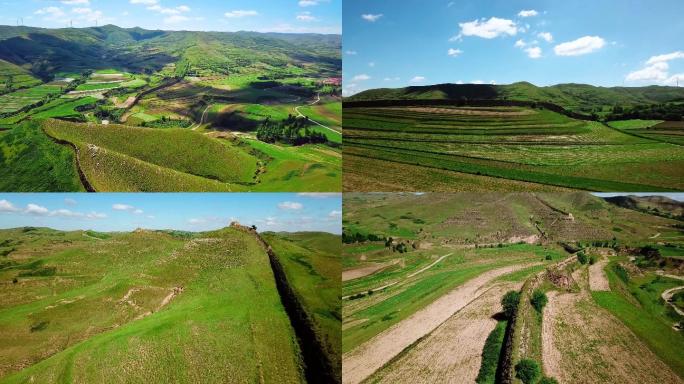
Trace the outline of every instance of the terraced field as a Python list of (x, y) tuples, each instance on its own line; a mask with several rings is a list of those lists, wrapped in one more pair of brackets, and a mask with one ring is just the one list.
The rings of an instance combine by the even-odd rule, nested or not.
[(119, 383), (142, 382), (260, 382), (301, 383), (305, 381), (298, 343), (276, 288), (276, 282), (267, 253), (252, 234), (231, 228), (195, 234), (180, 234), (139, 230), (132, 233), (63, 232), (47, 229), (20, 228), (0, 231), (0, 242), (14, 249), (4, 259), (0, 273), (3, 292), (0, 302), (0, 380), (2, 384), (33, 382), (102, 382)]
[(608, 123), (609, 126), (624, 130), (626, 133), (640, 136), (646, 138), (680, 145), (684, 145), (684, 122), (680, 121), (645, 120), (623, 120), (621, 121), (612, 121)]
[(34, 87), (23, 89), (3, 95), (0, 95), (0, 113), (13, 113), (25, 107), (36, 103), (44, 99), (50, 95), (55, 95), (61, 93), (61, 87), (53, 85), (39, 85)]
[(0, 60), (0, 90), (5, 91), (8, 84), (11, 85), (11, 89), (16, 89), (29, 87), (37, 85), (42, 82), (30, 73), (30, 72), (23, 68), (4, 60)]
[[(627, 133), (596, 122), (576, 120), (548, 110), (513, 107), (401, 106), (403, 107), (344, 108), (345, 159), (348, 159), (349, 180), (345, 180), (345, 189), (368, 190), (381, 183), (396, 191), (401, 184), (411, 187), (429, 185), (425, 177), (453, 183), (455, 190), (491, 188), (510, 190), (527, 189), (531, 182), (537, 188), (568, 188), (611, 191), (680, 190), (684, 185), (680, 170), (684, 165), (684, 151), (681, 146)], [(402, 172), (403, 168), (412, 172)]]
[[(667, 233), (668, 244), (679, 244), (684, 238), (676, 220), (617, 207), (587, 193), (557, 194), (427, 194), (359, 193), (345, 195), (343, 223), (343, 383), (358, 383), (505, 382), (522, 383), (513, 367), (525, 359), (532, 359), (539, 369), (539, 376), (552, 377), (563, 383), (605, 382), (682, 383), (684, 361), (675, 351), (681, 348), (682, 332), (671, 327), (682, 319), (660, 296), (682, 282), (658, 275), (654, 268), (666, 268), (665, 274), (681, 273), (681, 263), (640, 256), (638, 247), (654, 244), (653, 234)], [(503, 298), (511, 291), (520, 292), (511, 316), (504, 313)], [(534, 298), (543, 293), (548, 297), (548, 307), (538, 307)], [(586, 258), (581, 262), (576, 250), (581, 249)], [(626, 265), (620, 273), (615, 263)]]

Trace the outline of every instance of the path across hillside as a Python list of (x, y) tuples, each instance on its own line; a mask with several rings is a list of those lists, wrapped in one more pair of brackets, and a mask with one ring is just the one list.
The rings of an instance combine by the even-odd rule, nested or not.
[(400, 353), (418, 340), (431, 332), (464, 307), (477, 298), (489, 289), (489, 283), (500, 276), (541, 263), (528, 263), (514, 266), (509, 266), (488, 271), (464, 283), (404, 320), (394, 325), (343, 356), (342, 372), (344, 384), (356, 384), (361, 382), (383, 366)]

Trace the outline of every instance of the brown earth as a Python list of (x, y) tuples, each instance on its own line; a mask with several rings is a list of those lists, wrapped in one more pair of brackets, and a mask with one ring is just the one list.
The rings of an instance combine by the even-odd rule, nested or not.
[(594, 264), (589, 266), (589, 286), (591, 291), (610, 291), (609, 282), (605, 273), (604, 269), (608, 263), (608, 259), (606, 257), (602, 257), (601, 259)]
[(503, 295), (509, 290), (519, 290), (523, 283), (507, 283), (494, 286), (451, 317), (431, 333), (372, 376), (369, 381), (376, 383), (470, 383), (475, 382), (481, 363), (481, 356), (485, 341), (498, 322), (491, 317), (502, 310), (500, 302)]
[(588, 277), (585, 272), (580, 275), (582, 289), (580, 293), (551, 293), (543, 316), (542, 343), (544, 375), (555, 377), (560, 383), (568, 384), (579, 383), (623, 383), (630, 384), (683, 383), (683, 381), (622, 323), (610, 314), (593, 303), (586, 286)]
[(394, 260), (382, 263), (376, 263), (357, 268), (342, 271), (342, 282), (347, 281), (367, 276), (373, 274), (390, 266), (397, 264), (400, 260), (396, 259), (398, 260)]
[(521, 265), (509, 266), (488, 271), (456, 288), (407, 318), (384, 331), (344, 355), (342, 366), (343, 383), (348, 384), (360, 383), (408, 347), (418, 340), (431, 332), (447, 320), (454, 314), (488, 290), (489, 283), (498, 277), (540, 263), (530, 263)]

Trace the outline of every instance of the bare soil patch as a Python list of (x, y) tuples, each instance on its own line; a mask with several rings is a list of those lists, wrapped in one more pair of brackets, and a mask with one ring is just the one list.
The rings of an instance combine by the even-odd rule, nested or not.
[(459, 115), (482, 116), (521, 116), (534, 114), (535, 112), (531, 110), (509, 111), (496, 111), (471, 108), (455, 108), (433, 107), (390, 107), (387, 109), (396, 109), (400, 110), (427, 113)]
[(603, 257), (594, 264), (589, 266), (589, 286), (591, 291), (610, 291), (609, 281), (608, 280), (604, 270), (609, 260), (605, 257)]
[(518, 290), (523, 283), (509, 283), (494, 286), (448, 319), (428, 336), (421, 340), (398, 358), (384, 367), (369, 381), (381, 383), (435, 383), (439, 382), (458, 383), (470, 383), (474, 382), (478, 374), (481, 363), (481, 354), (487, 337), (497, 324), (493, 317), (502, 310), (500, 302), (505, 292), (512, 289)]
[(398, 263), (399, 259), (394, 260), (382, 263), (376, 263), (357, 268), (342, 271), (342, 282), (347, 281), (367, 276), (373, 274)]
[(431, 332), (468, 304), (487, 291), (489, 283), (497, 277), (540, 263), (529, 263), (521, 265), (510, 266), (496, 269), (486, 272), (466, 282), (399, 323), (394, 325), (343, 356), (342, 370), (344, 383), (354, 384), (359, 383), (386, 364), (393, 358), (418, 340)]
[(580, 293), (553, 293), (549, 295), (549, 301), (544, 311), (542, 342), (544, 374), (555, 377), (560, 383), (632, 383), (636, 384), (659, 383), (683, 383), (681, 379), (624, 325), (610, 314), (594, 304), (587, 291), (584, 287)]

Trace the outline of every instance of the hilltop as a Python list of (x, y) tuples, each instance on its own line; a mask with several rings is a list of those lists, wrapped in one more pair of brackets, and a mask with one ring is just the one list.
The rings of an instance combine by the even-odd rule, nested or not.
[(111, 24), (100, 27), (51, 29), (27, 27), (0, 26), (0, 59), (18, 66), (45, 80), (51, 80), (56, 72), (75, 72), (85, 69), (105, 69), (113, 67), (132, 72), (144, 72), (149, 73), (161, 70), (166, 64), (182, 61), (201, 68), (225, 74), (250, 67), (255, 69), (262, 65), (286, 68), (290, 65), (300, 63), (314, 64), (320, 70), (335, 75), (341, 68), (341, 35), (291, 34), (244, 32), (205, 32), (148, 30), (140, 28), (122, 28)]
[(512, 84), (502, 85), (476, 84), (454, 84), (450, 83), (421, 86), (412, 86), (401, 88), (382, 88), (363, 91), (344, 100), (349, 102), (383, 100), (451, 100), (466, 103), (470, 100), (510, 100), (553, 103), (569, 110), (587, 113), (601, 112), (604, 107), (621, 106), (631, 106), (684, 101), (684, 87), (660, 86), (632, 87), (601, 87), (585, 84), (570, 83), (539, 87), (528, 82), (517, 82)]

